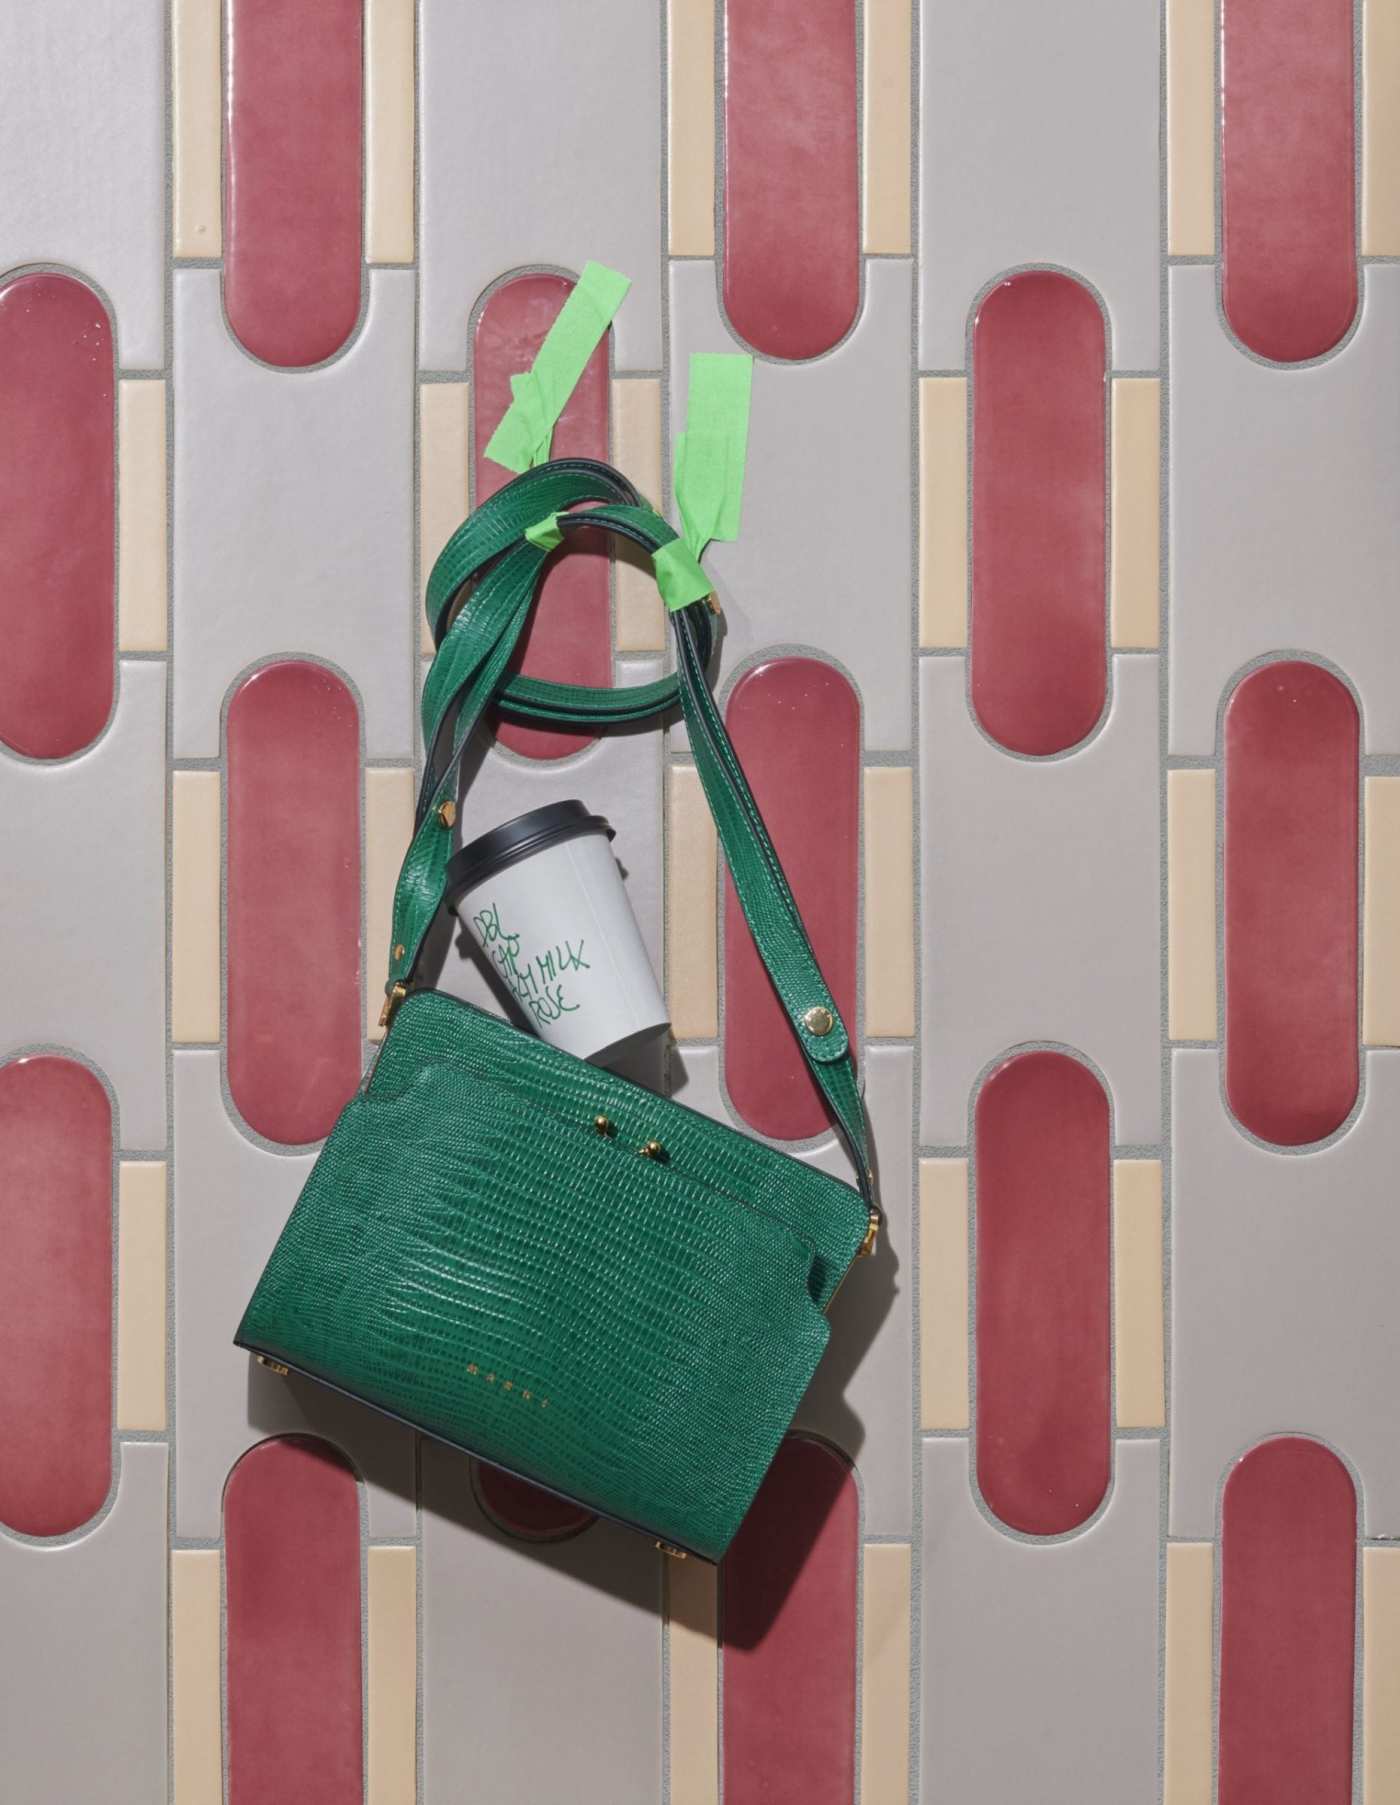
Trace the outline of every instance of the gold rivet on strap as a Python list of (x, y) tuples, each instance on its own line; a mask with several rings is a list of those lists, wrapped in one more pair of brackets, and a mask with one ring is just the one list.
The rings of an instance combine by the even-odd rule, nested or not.
[(802, 1018), (804, 1025), (811, 1034), (818, 1037), (824, 1037), (833, 1030), (835, 1019), (832, 1011), (823, 1005), (816, 1005), (806, 1010)]
[(457, 813), (455, 801), (449, 798), (439, 805), (437, 811), (437, 817), (442, 827), (450, 829), (455, 822)]

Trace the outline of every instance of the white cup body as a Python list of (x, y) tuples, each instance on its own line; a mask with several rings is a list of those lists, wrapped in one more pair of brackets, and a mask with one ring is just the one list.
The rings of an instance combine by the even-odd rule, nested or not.
[(598, 1059), (625, 1039), (667, 1026), (666, 1008), (607, 836), (592, 830), (549, 844), (498, 869), (455, 898), (454, 909), (482, 950), (496, 978), (541, 1038), (580, 1058)]

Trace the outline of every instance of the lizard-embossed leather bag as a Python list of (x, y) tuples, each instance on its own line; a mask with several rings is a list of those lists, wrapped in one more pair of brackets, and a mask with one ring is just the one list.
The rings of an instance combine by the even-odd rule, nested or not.
[[(639, 687), (593, 690), (510, 674), (548, 549), (537, 523), (557, 513), (551, 537), (599, 527), (662, 555), (678, 536), (614, 469), (588, 460), (557, 460), (521, 475), (473, 513), (444, 548), (428, 581), (427, 606), (437, 648), (421, 699), (427, 761), (414, 834), (397, 883), (386, 1011), (390, 1030), (369, 1075), (336, 1122), (250, 1300), (235, 1340), (270, 1363), (321, 1379), (441, 1440), (685, 1550), (716, 1560), (725, 1552), (787, 1429), (828, 1340), (827, 1307), (856, 1255), (870, 1248), (879, 1219), (851, 1047), (707, 682), (713, 615), (703, 600), (673, 611), (676, 674)], [(414, 984), (424, 940), (442, 902), (461, 754), (487, 706), (532, 723), (599, 725), (644, 720), (677, 704), (742, 907), (766, 968), (858, 1173), (858, 1188), (555, 1048), (452, 996)]]

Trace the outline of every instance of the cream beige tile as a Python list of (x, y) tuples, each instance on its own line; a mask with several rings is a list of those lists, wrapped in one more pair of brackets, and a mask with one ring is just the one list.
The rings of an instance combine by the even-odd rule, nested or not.
[(668, 170), (669, 248), (672, 255), (709, 257), (715, 254), (715, 43), (716, 17), (714, 0), (668, 0)]
[(864, 774), (863, 845), (864, 871), (865, 1035), (872, 1037), (906, 1037), (915, 1033), (913, 786), (911, 767), (868, 767)]
[(703, 1561), (666, 1559), (664, 1580), (669, 1661), (670, 1805), (719, 1805), (718, 1751), (717, 1568)]
[(221, 143), (222, 101), (220, 0), (172, 0), (171, 35), (173, 167), (173, 252), (177, 258), (216, 258), (221, 255)]
[(1118, 1428), (1156, 1428), (1165, 1425), (1162, 1240), (1162, 1176), (1160, 1163), (1154, 1160), (1119, 1160), (1114, 1165), (1113, 1223), (1116, 1419)]
[(119, 1167), (117, 1341), (117, 1423), (120, 1430), (162, 1432), (166, 1428), (166, 1165), (159, 1161), (123, 1161)]
[(1212, 1805), (1213, 1588), (1213, 1546), (1208, 1543), (1170, 1543), (1167, 1548), (1164, 1764), (1164, 1805)]
[(1400, 0), (1367, 0), (1363, 7), (1362, 144), (1362, 215), (1361, 246), (1363, 254), (1373, 256), (1400, 255)]
[(920, 475), (919, 516), (920, 644), (932, 648), (961, 648), (967, 644), (968, 553), (967, 548), (967, 382), (961, 377), (923, 377), (919, 385), (919, 441)]
[(178, 770), (172, 779), (172, 876), (171, 1007), (172, 1039), (178, 1043), (216, 1043), (220, 1037), (221, 972), (220, 968), (221, 786), (218, 772)]
[(393, 898), (400, 866), (412, 835), (415, 793), (413, 772), (409, 769), (369, 767), (365, 772), (365, 787), (366, 983), (367, 1035), (372, 1041), (384, 1038), (378, 1020), (383, 1004), (385, 976), (389, 961)]
[(968, 1163), (960, 1159), (923, 1159), (919, 1167), (919, 1230), (921, 1426), (927, 1430), (960, 1430), (969, 1427), (969, 1318)]
[(1215, 0), (1167, 0), (1168, 251), (1173, 256), (1211, 256), (1215, 249)]
[(417, 1759), (417, 1554), (412, 1546), (370, 1546), (367, 1557), (367, 1805), (415, 1805)]
[(1400, 1046), (1400, 776), (1372, 776), (1365, 782), (1365, 825), (1363, 1038), (1367, 1045)]
[(864, 19), (863, 249), (870, 254), (908, 254), (911, 248), (911, 174), (912, 162), (910, 65), (912, 25), (910, 0), (865, 0)]
[[(662, 488), (662, 406), (660, 382), (652, 377), (615, 380), (612, 385), (612, 438), (613, 462), (654, 506), (660, 507)], [(629, 541), (615, 540), (616, 647), (620, 651), (660, 651), (666, 640), (664, 610), (654, 581), (650, 556)]]
[(414, 203), (415, 69), (413, 0), (366, 0), (365, 110), (366, 128), (366, 256), (370, 263), (409, 263), (414, 259)]
[(1400, 1805), (1400, 1715), (1393, 1704), (1400, 1690), (1400, 1548), (1367, 1547), (1363, 1553), (1363, 1613), (1362, 1694), (1363, 1797), (1364, 1805)]
[(1209, 770), (1174, 770), (1168, 773), (1168, 871), (1169, 1037), (1173, 1040), (1214, 1040), (1217, 1032), (1216, 953), (1216, 866), (1215, 775)]
[(1160, 452), (1160, 382), (1155, 378), (1115, 378), (1112, 384), (1111, 565), (1111, 634), (1115, 649), (1156, 649), (1159, 639), (1160, 516), (1159, 511)]
[(173, 1798), (176, 1805), (221, 1805), (223, 1793), (221, 1726), (221, 1556), (217, 1549), (179, 1549), (172, 1551), (170, 1583), (173, 1744)]
[(118, 388), (118, 548), (117, 582), (120, 650), (158, 653), (167, 647), (167, 543), (166, 384), (162, 381), (125, 381)]
[[(443, 545), (464, 519), (469, 509), (469, 384), (457, 382), (421, 384), (419, 394), (419, 452), (420, 508), (419, 512), (420, 588), (425, 588), (432, 565)], [(434, 648), (426, 617), (422, 617), (421, 648), (427, 654)]]
[(860, 1798), (863, 1805), (907, 1805), (909, 1783), (911, 1595), (911, 1548), (903, 1543), (866, 1544), (863, 1560)]
[(718, 1031), (717, 969), (717, 846), (715, 829), (695, 767), (675, 764), (668, 773), (668, 815), (666, 893), (666, 985), (672, 1030), (677, 1040), (714, 1039)]

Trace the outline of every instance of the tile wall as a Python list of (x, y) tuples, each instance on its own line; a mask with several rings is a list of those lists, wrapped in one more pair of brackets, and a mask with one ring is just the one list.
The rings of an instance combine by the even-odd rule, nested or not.
[[(578, 1805), (1396, 1805), (1400, 1800), (1400, 1341), (1394, 1282), (1400, 1120), (1400, 0), (602, 0), (588, 7), (537, 0), (11, 0), (0, 8), (0, 688), (0, 1794), (16, 1803)], [(393, 877), (412, 821), (421, 586), (437, 547), (503, 474), (481, 455), (509, 392), (589, 257), (627, 272), (633, 289), (557, 427), (556, 451), (606, 456), (662, 497), (693, 350), (756, 354), (743, 536), (710, 554), (726, 615), (720, 697), (860, 1050), (890, 1232), (836, 1304), (832, 1351), (726, 1564), (684, 1563), (309, 1385), (251, 1368), (229, 1337), (271, 1243), (374, 1041)], [(462, 812), (469, 830), (573, 793), (613, 819), (635, 909), (669, 988), (677, 1095), (836, 1172), (843, 1161), (725, 887), (684, 736), (509, 730), (486, 757)], [(527, 669), (623, 685), (665, 667), (663, 617), (639, 569), (589, 553), (547, 577)], [(441, 982), (480, 998), (474, 967), (448, 945)]]

